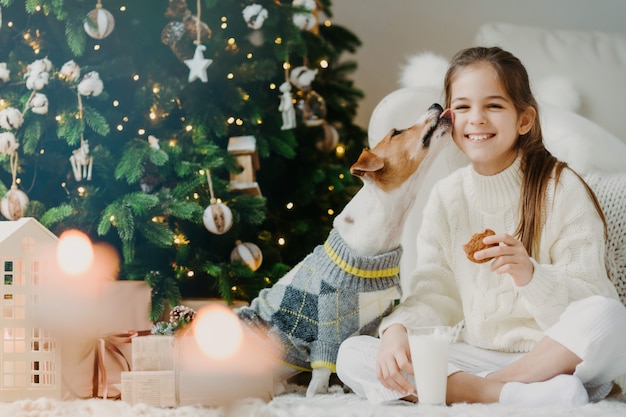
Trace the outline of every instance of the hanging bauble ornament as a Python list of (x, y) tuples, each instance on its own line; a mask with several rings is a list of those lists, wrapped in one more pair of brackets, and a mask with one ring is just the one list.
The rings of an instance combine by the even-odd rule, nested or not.
[(296, 113), (299, 120), (309, 127), (322, 125), (325, 121), (327, 111), (324, 98), (314, 90), (309, 89), (305, 89), (296, 92), (295, 96), (296, 100)]
[(239, 261), (246, 264), (252, 271), (255, 271), (261, 266), (263, 258), (262, 253), (258, 246), (250, 242), (246, 242), (236, 241), (236, 247), (232, 250), (231, 255), (231, 262)]
[(212, 233), (220, 235), (229, 231), (233, 224), (233, 219), (232, 212), (229, 207), (224, 204), (219, 200), (211, 200), (211, 203), (205, 210), (203, 214), (203, 222), (206, 229)]
[(9, 220), (18, 220), (24, 216), (27, 207), (29, 203), (29, 199), (25, 192), (17, 189), (17, 186), (12, 186), (11, 188), (0, 201), (0, 211), (5, 218)]
[(322, 126), (323, 130), (322, 137), (318, 138), (316, 143), (316, 147), (319, 151), (327, 153), (331, 152), (335, 150), (338, 144), (339, 140), (339, 135), (337, 129), (331, 124), (325, 121)]
[(88, 12), (84, 25), (85, 32), (91, 37), (95, 39), (102, 39), (110, 35), (114, 28), (115, 23), (113, 15), (108, 10), (104, 9), (100, 0), (97, 1), (96, 8)]

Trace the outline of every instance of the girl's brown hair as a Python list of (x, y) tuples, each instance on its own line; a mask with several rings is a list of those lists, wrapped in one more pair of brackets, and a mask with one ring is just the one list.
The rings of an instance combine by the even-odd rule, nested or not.
[[(553, 173), (556, 185), (564, 168), (570, 169), (565, 162), (557, 160), (545, 147), (542, 136), (538, 105), (532, 93), (527, 72), (521, 61), (509, 52), (497, 47), (473, 47), (459, 51), (452, 59), (444, 80), (444, 87), (446, 108), (450, 107), (452, 81), (461, 70), (471, 65), (487, 63), (493, 67), (506, 93), (514, 104), (518, 115), (530, 108), (534, 109), (536, 115), (533, 126), (527, 133), (519, 136), (516, 145), (522, 156), (521, 167), (523, 175), (521, 191), (520, 220), (515, 235), (524, 245), (530, 256), (536, 255), (539, 250), (540, 235), (543, 222), (542, 215), (545, 204), (547, 186)], [(606, 222), (595, 194), (580, 176), (576, 174), (585, 186), (605, 225), (606, 236)]]

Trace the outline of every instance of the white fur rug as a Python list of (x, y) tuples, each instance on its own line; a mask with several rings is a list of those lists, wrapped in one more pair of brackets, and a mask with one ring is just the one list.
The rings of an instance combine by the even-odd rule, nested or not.
[(622, 417), (626, 416), (626, 396), (615, 397), (596, 403), (574, 408), (551, 407), (539, 408), (530, 408), (508, 407), (497, 404), (485, 405), (458, 404), (450, 407), (441, 407), (417, 405), (399, 401), (382, 405), (372, 405), (352, 394), (345, 394), (339, 386), (332, 386), (330, 394), (306, 400), (303, 387), (295, 387), (288, 393), (280, 396), (267, 403), (257, 399), (249, 399), (241, 401), (231, 409), (197, 407), (159, 408), (142, 405), (131, 405), (126, 402), (96, 399), (67, 401), (58, 401), (49, 399), (27, 400), (10, 403), (0, 403), (0, 416), (5, 417), (293, 417), (474, 417)]

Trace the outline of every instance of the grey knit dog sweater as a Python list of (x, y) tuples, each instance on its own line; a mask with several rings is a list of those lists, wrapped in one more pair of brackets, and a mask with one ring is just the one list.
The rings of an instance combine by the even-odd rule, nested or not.
[(271, 287), (261, 291), (248, 307), (244, 307), (237, 312), (240, 318), (250, 325), (266, 327), (282, 341), (283, 359), (287, 364), (301, 370), (308, 370), (319, 367), (329, 367), (334, 373), (339, 344), (349, 336), (363, 334), (374, 335), (383, 316), (389, 313), (400, 296), (399, 264), (402, 251), (401, 247), (387, 253), (371, 257), (358, 256), (346, 245), (337, 231), (333, 229), (324, 245), (317, 246), (314, 251)]

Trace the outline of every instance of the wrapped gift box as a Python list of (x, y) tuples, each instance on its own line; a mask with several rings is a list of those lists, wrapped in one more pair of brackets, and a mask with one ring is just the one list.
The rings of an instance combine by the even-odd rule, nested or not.
[[(145, 331), (151, 329), (154, 324), (148, 319), (151, 299), (151, 288), (145, 281), (111, 281), (103, 283), (97, 294), (97, 302), (90, 301), (93, 305), (97, 305), (97, 310), (89, 315), (76, 316), (76, 331), (62, 340), (62, 399), (101, 397), (107, 392), (107, 398), (119, 398), (120, 394), (121, 372), (130, 370), (128, 364), (132, 362), (131, 330)], [(128, 334), (128, 338), (119, 339), (118, 334)], [(106, 378), (103, 378), (102, 367), (106, 370)]]
[(175, 362), (176, 352), (174, 336), (158, 335), (151, 335), (134, 338), (132, 341), (132, 371), (175, 371)]
[(164, 407), (173, 407), (177, 405), (175, 371), (133, 371), (121, 373), (121, 392), (122, 400), (134, 404), (143, 403), (151, 406)]

